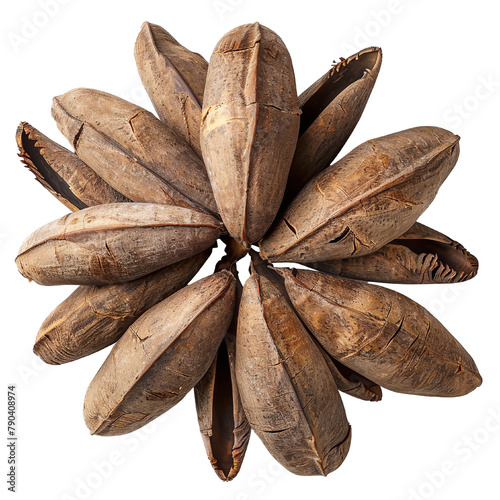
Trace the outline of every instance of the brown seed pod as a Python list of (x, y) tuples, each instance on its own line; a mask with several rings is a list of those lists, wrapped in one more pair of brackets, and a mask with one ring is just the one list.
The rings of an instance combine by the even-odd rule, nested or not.
[(378, 286), (307, 270), (280, 268), (288, 293), (299, 315), (312, 333), (332, 357), (376, 383), (393, 391), (428, 396), (460, 396), (469, 393), (481, 384), (482, 379), (472, 358), (444, 326), (425, 309), (410, 299), (394, 291)]
[(138, 429), (174, 406), (190, 391), (208, 370), (230, 323), (235, 304), (235, 278), (229, 271), (221, 271), (182, 289), (150, 309), (134, 322), (116, 344), (89, 386), (85, 397), (84, 412), (85, 421), (92, 434), (105, 435), (121, 435)]
[(26, 122), (21, 122), (16, 133), (16, 139), (22, 161), (35, 175), (37, 180), (54, 196), (69, 209), (74, 211), (98, 204), (125, 202), (131, 201), (113, 188), (100, 177), (75, 154), (51, 140)]
[(201, 130), (201, 147), (221, 216), (232, 236), (246, 244), (258, 241), (268, 229), (274, 218), (282, 200), (289, 170), (296, 144), (300, 121), (293, 68), (289, 54), (281, 39), (271, 30), (256, 23), (239, 27), (226, 34), (218, 43), (210, 60), (204, 97)]
[[(213, 213), (218, 211), (203, 162), (185, 141), (151, 113), (136, 105), (107, 93), (90, 89), (76, 89), (53, 99), (52, 113), (60, 130), (73, 145), (79, 157), (83, 160), (108, 183), (134, 201), (164, 203), (203, 208)], [(150, 198), (152, 191), (155, 196)]]
[(312, 337), (325, 360), (337, 386), (338, 390), (356, 398), (363, 400), (376, 402), (382, 400), (382, 390), (380, 386), (353, 370), (344, 365), (335, 359)]
[(379, 73), (382, 61), (382, 52), (380, 48), (369, 47), (338, 63), (299, 96), (299, 106), (302, 111), (299, 137), (288, 180), (285, 199), (291, 201), (309, 180), (326, 167), (334, 160), (352, 133), (363, 112)]
[(192, 52), (177, 42), (166, 30), (157, 25), (145, 22), (142, 26), (135, 45), (135, 57), (138, 70), (143, 84), (160, 119), (180, 136), (184, 138), (197, 154), (201, 157), (200, 138), (200, 127), (202, 104), (208, 64), (206, 60), (199, 54)]
[(251, 276), (245, 284), (239, 311), (236, 362), (237, 381), (244, 409), (252, 428), (258, 435), (274, 458), (290, 471), (300, 475), (326, 475), (340, 466), (349, 451), (351, 432), (335, 382), (320, 352), (284, 297), (271, 282), (253, 271)]
[(154, 305), (187, 285), (211, 254), (211, 248), (199, 254), (132, 281), (112, 285), (80, 286), (49, 315), (39, 330), (33, 351), (48, 364), (61, 364), (76, 360), (100, 350), (116, 342), (127, 329), (137, 318)]
[(476, 276), (478, 269), (478, 260), (460, 244), (435, 230), (416, 222), (407, 232), (370, 254), (355, 258), (306, 263), (308, 267), (331, 274), (349, 278), (380, 282), (406, 284), (453, 283), (466, 281)]
[(436, 127), (418, 127), (365, 142), (343, 158), (320, 173), (310, 181), (277, 220), (271, 232), (261, 242), (261, 255), (271, 261), (313, 262), (359, 256), (373, 252), (409, 229), (434, 199), (440, 186), (455, 165), (459, 155), (458, 137), (447, 131)]
[[(359, 399), (371, 401), (379, 401), (382, 397), (382, 393), (381, 389), (378, 385), (342, 364), (330, 356), (316, 340), (311, 336), (316, 346), (323, 356), (339, 390)], [(289, 304), (293, 309), (293, 304), (288, 296), (283, 278), (272, 265), (266, 264), (255, 251), (250, 250), (252, 261), (253, 271), (257, 274), (266, 278), (275, 286), (282, 296)]]
[(124, 203), (100, 205), (69, 214), (40, 228), (25, 240), (15, 261), (22, 275), (43, 285), (76, 284), (108, 284), (130, 281), (201, 252), (212, 245), (224, 229), (222, 224), (209, 215), (185, 208), (155, 204)]
[(251, 431), (250, 425), (244, 413), (240, 398), (236, 380), (235, 368), (237, 321), (237, 313), (240, 301), (242, 285), (236, 277), (236, 285), (237, 295), (235, 311), (228, 331), (209, 370), (194, 388), (196, 407), (200, 429), (208, 457), (218, 477), (224, 481), (229, 481), (235, 478), (241, 467), (247, 449)]

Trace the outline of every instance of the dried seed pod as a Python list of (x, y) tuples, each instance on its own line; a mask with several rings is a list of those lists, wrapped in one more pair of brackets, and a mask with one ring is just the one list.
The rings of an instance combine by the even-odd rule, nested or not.
[(222, 224), (209, 215), (185, 208), (155, 204), (122, 203), (95, 206), (67, 215), (40, 228), (25, 240), (16, 259), (17, 266), (22, 275), (44, 285), (73, 284), (106, 284), (130, 281), (201, 252), (212, 245), (222, 232)]
[(382, 61), (382, 52), (380, 48), (371, 47), (362, 50), (347, 59), (343, 59), (299, 96), (299, 106), (302, 111), (298, 141), (290, 172), (285, 197), (290, 202), (309, 180), (331, 163), (339, 153), (359, 121), (378, 76)]
[(113, 188), (100, 177), (75, 154), (51, 140), (26, 122), (21, 122), (17, 130), (16, 139), (22, 161), (35, 175), (37, 180), (54, 196), (69, 209), (74, 211), (98, 204), (125, 202), (131, 201)]
[[(382, 396), (381, 388), (376, 384), (332, 358), (315, 339), (311, 336), (316, 346), (323, 356), (339, 390), (362, 400), (377, 401), (381, 400)], [(293, 309), (293, 304), (288, 296), (284, 282), (284, 278), (279, 274), (273, 266), (265, 263), (255, 251), (250, 250), (253, 269), (255, 273), (268, 279), (278, 290), (282, 296), (289, 304)]]
[(300, 121), (293, 68), (289, 54), (281, 39), (271, 30), (256, 23), (239, 27), (231, 31), (219, 41), (210, 60), (204, 97), (201, 130), (201, 147), (221, 216), (233, 237), (247, 244), (258, 241), (269, 228), (281, 203), (292, 158), (295, 149)]
[(193, 388), (209, 368), (230, 323), (235, 303), (235, 278), (229, 271), (222, 271), (189, 285), (151, 308), (130, 326), (117, 343), (92, 381), (85, 396), (84, 413), (85, 421), (92, 434), (105, 435), (121, 435), (138, 429), (174, 406)]
[(274, 457), (288, 470), (299, 475), (326, 475), (339, 467), (347, 454), (350, 444), (351, 432), (335, 382), (320, 352), (284, 297), (272, 283), (264, 277), (253, 272), (244, 287), (239, 313), (236, 361), (237, 380), (244, 409), (251, 426)]
[[(202, 161), (185, 141), (151, 113), (136, 105), (107, 93), (90, 89), (76, 89), (54, 98), (52, 109), (52, 113), (60, 130), (73, 145), (78, 155), (107, 182), (134, 201), (165, 203), (206, 209), (213, 213), (218, 212), (206, 171)], [(156, 197), (152, 198), (141, 195), (142, 191), (154, 191)]]
[(200, 127), (202, 104), (208, 64), (206, 60), (199, 54), (192, 52), (180, 44), (165, 30), (157, 25), (145, 22), (142, 26), (135, 45), (135, 57), (138, 70), (143, 84), (149, 96), (160, 119), (186, 140), (197, 154), (201, 157), (200, 140)]
[(132, 281), (120, 284), (97, 286), (80, 286), (49, 315), (39, 330), (33, 351), (48, 364), (61, 364), (76, 360), (96, 352), (116, 342), (127, 329), (137, 318), (154, 305), (187, 285), (211, 254), (211, 249)]
[(460, 244), (435, 230), (416, 222), (410, 229), (396, 239), (370, 254), (355, 258), (307, 263), (308, 267), (339, 276), (368, 281), (405, 284), (453, 283), (466, 281), (476, 276), (478, 269), (478, 260)]
[(360, 256), (371, 253), (402, 234), (410, 228), (433, 200), (440, 186), (455, 165), (459, 155), (458, 137), (447, 131), (436, 127), (418, 127), (365, 142), (339, 161), (321, 172), (307, 184), (276, 222), (271, 232), (261, 243), (261, 254), (270, 261), (312, 262)]
[(324, 358), (336, 383), (338, 390), (356, 398), (363, 400), (376, 402), (382, 400), (382, 390), (380, 386), (353, 370), (344, 365), (331, 356), (313, 337), (314, 341)]
[(281, 268), (280, 271), (285, 278), (286, 288), (295, 308), (306, 325), (332, 357), (383, 387), (398, 392), (430, 396), (458, 396), (467, 394), (481, 384), (482, 379), (472, 358), (444, 326), (425, 309), (410, 299), (394, 291), (378, 286), (312, 271)]
[(237, 322), (237, 313), (239, 306), (242, 286), (237, 278), (236, 286), (237, 294), (235, 311), (228, 331), (209, 370), (194, 388), (196, 407), (200, 429), (209, 460), (220, 479), (224, 481), (229, 481), (235, 478), (241, 467), (248, 445), (251, 429), (242, 407), (236, 380), (235, 369)]

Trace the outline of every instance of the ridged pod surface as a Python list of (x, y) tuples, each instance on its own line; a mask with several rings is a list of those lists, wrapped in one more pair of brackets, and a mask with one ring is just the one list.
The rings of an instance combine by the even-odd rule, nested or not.
[(76, 284), (108, 284), (130, 281), (197, 254), (213, 245), (223, 230), (222, 224), (209, 215), (190, 209), (158, 204), (121, 203), (95, 206), (69, 214), (40, 228), (27, 238), (20, 248), (16, 263), (22, 275), (43, 285)]
[(201, 147), (221, 216), (231, 235), (245, 244), (254, 243), (262, 237), (271, 224), (281, 203), (286, 185), (289, 170), (296, 144), (300, 121), (294, 74), (290, 56), (283, 42), (274, 32), (256, 23), (238, 27), (227, 34), (219, 41), (210, 60), (204, 96), (201, 129)]
[(451, 397), (465, 395), (481, 385), (482, 379), (472, 358), (460, 344), (437, 319), (421, 306), (405, 296), (394, 291), (366, 283), (307, 270), (281, 268), (287, 290), (296, 310), (308, 328), (329, 354), (343, 364), (382, 386), (393, 391), (417, 395)]
[(36, 179), (55, 197), (69, 209), (75, 211), (95, 205), (109, 203), (127, 202), (131, 201), (113, 188), (99, 176), (74, 153), (61, 146), (50, 139), (26, 122), (21, 122), (16, 133), (16, 139), (22, 161), (35, 175)]
[(183, 46), (169, 33), (160, 26), (145, 22), (142, 27), (135, 44), (135, 57), (138, 70), (143, 84), (160, 119), (186, 141), (201, 158), (200, 137), (200, 125), (203, 96), (208, 66), (207, 61), (200, 55), (189, 50)]
[(461, 244), (434, 230), (419, 223), (415, 223), (410, 229), (396, 239), (390, 242), (374, 252), (364, 256), (346, 259), (306, 263), (307, 266), (323, 272), (348, 278), (389, 283), (408, 284), (454, 283), (466, 281), (476, 276), (478, 269), (478, 260), (465, 249)]
[(84, 412), (85, 421), (92, 434), (105, 435), (118, 435), (131, 432), (145, 425), (177, 404), (196, 384), (210, 367), (231, 320), (235, 304), (235, 278), (229, 271), (222, 271), (189, 285), (150, 309), (134, 322), (116, 344), (89, 386), (85, 397)]
[(58, 127), (75, 149), (78, 156), (109, 184), (135, 202), (154, 202), (203, 209), (216, 214), (217, 209), (206, 170), (201, 160), (184, 139), (148, 111), (132, 103), (105, 92), (91, 89), (75, 89), (53, 99), (52, 113)]
[(210, 368), (194, 389), (196, 407), (200, 430), (208, 457), (214, 470), (220, 479), (224, 481), (229, 481), (235, 478), (241, 467), (249, 442), (251, 431), (250, 425), (245, 415), (240, 397), (236, 379), (235, 367), (236, 359), (237, 320), (242, 288), (237, 276), (236, 293), (237, 297), (235, 310), (227, 333)]
[(354, 129), (360, 119), (378, 76), (382, 61), (382, 53), (380, 48), (370, 47), (340, 61), (299, 96), (299, 105), (302, 112), (301, 116), (299, 138), (290, 171), (285, 197), (287, 201), (291, 201), (307, 182), (335, 159)]
[(188, 284), (211, 254), (211, 249), (132, 281), (111, 285), (80, 286), (49, 315), (39, 330), (33, 351), (48, 364), (60, 364), (76, 360), (100, 350), (116, 342), (127, 329), (137, 318), (151, 307)]
[(455, 165), (459, 155), (458, 136), (437, 127), (417, 127), (365, 142), (336, 163), (322, 171), (306, 185), (275, 223), (269, 234), (260, 242), (261, 254), (270, 261), (277, 262), (289, 261), (303, 263), (354, 257), (371, 253), (402, 234), (412, 226), (433, 200), (439, 188)]
[(298, 475), (326, 475), (339, 467), (345, 458), (350, 446), (351, 432), (336, 384), (322, 355), (287, 301), (274, 285), (264, 277), (253, 273), (245, 284), (239, 311), (236, 362), (237, 379), (244, 410), (252, 428), (260, 438), (270, 453), (288, 470)]

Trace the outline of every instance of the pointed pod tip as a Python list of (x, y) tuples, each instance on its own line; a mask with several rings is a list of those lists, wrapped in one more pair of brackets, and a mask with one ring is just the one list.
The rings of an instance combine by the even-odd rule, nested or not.
[(373, 395), (371, 399), (369, 400), (372, 402), (378, 402), (382, 400), (383, 395), (381, 387), (377, 385), (375, 385), (367, 388)]
[(22, 149), (23, 148), (22, 137), (25, 131), (25, 127), (28, 123), (26, 122), (21, 121), (16, 130), (16, 141), (18, 148)]

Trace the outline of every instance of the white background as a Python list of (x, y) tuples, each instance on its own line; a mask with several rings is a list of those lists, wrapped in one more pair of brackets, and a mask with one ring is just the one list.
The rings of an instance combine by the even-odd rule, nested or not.
[[(404, 500), (435, 499), (500, 498), (497, 473), (500, 460), (500, 425), (498, 295), (498, 200), (500, 85), (498, 13), (497, 2), (478, 1), (428, 0), (289, 1), (253, 0), (160, 1), (46, 0), (47, 15), (42, 0), (3, 3), (1, 19), (2, 80), (0, 218), (2, 297), (2, 365), (1, 409), (4, 416), (7, 383), (18, 384), (18, 499), (188, 498), (219, 499), (323, 498)], [(192, 393), (161, 419), (133, 435), (116, 438), (90, 437), (83, 421), (82, 406), (86, 388), (108, 351), (60, 367), (46, 366), (32, 354), (32, 345), (40, 324), (49, 312), (70, 293), (70, 287), (44, 288), (19, 276), (13, 260), (23, 239), (36, 228), (65, 214), (68, 210), (43, 189), (17, 159), (14, 135), (18, 121), (25, 120), (65, 145), (50, 116), (51, 98), (76, 87), (91, 87), (111, 92), (152, 110), (136, 72), (133, 52), (134, 40), (144, 20), (162, 25), (187, 47), (209, 57), (218, 39), (233, 27), (257, 20), (276, 31), (284, 40), (293, 58), (299, 93), (328, 69), (333, 61), (372, 44), (383, 47), (384, 59), (379, 78), (361, 121), (342, 154), (365, 140), (414, 126), (436, 124), (461, 135), (461, 159), (421, 221), (458, 240), (480, 259), (480, 273), (472, 282), (450, 286), (395, 287), (431, 310), (472, 354), (484, 378), (483, 386), (464, 398), (443, 399), (406, 396), (385, 391), (383, 402), (374, 404), (343, 397), (353, 432), (352, 448), (343, 466), (325, 479), (297, 477), (280, 468), (253, 434), (242, 470), (234, 482), (223, 485), (211, 470), (199, 435)], [(1, 491), (6, 493), (7, 447), (0, 446)], [(0, 418), (0, 437), (6, 436), (6, 419)], [(204, 274), (210, 273), (216, 259), (212, 259)]]

